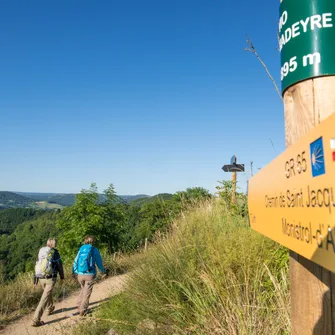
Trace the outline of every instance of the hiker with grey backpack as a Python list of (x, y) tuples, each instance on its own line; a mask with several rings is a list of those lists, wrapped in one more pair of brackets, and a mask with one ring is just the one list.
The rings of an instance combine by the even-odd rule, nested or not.
[(39, 282), (43, 289), (43, 293), (40, 300), (35, 312), (32, 325), (34, 327), (38, 327), (44, 324), (41, 318), (45, 310), (47, 315), (51, 315), (56, 307), (53, 305), (52, 292), (56, 282), (58, 272), (62, 281), (64, 278), (64, 272), (62, 263), (60, 255), (56, 248), (57, 242), (53, 237), (47, 240), (47, 245), (39, 250), (38, 257), (35, 267), (35, 275), (34, 282), (35, 286)]
[(73, 277), (78, 276), (78, 281), (81, 287), (81, 289), (77, 301), (77, 310), (74, 314), (78, 313), (82, 316), (85, 316), (88, 310), (89, 302), (90, 297), (93, 289), (94, 281), (96, 274), (96, 265), (101, 272), (107, 277), (107, 273), (103, 265), (101, 256), (99, 250), (93, 246), (95, 240), (93, 236), (90, 235), (85, 237), (84, 243), (80, 248), (74, 261), (72, 271)]

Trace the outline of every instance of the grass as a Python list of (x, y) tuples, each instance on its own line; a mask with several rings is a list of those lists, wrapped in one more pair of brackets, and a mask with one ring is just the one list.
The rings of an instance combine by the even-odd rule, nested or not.
[(75, 334), (104, 334), (112, 327), (121, 334), (133, 334), (139, 322), (148, 318), (157, 324), (156, 334), (225, 334), (229, 335), (246, 334), (290, 334), (288, 263), (288, 251), (270, 240), (251, 230), (243, 217), (229, 213), (225, 208), (216, 201), (203, 203), (199, 208), (185, 212), (174, 224), (168, 236), (160, 240), (158, 244), (149, 248), (141, 265), (134, 270), (130, 276), (126, 291), (114, 298), (93, 315), (101, 320), (95, 323), (89, 322), (82, 324), (75, 330)]
[[(1, 284), (0, 297), (0, 329), (4, 328), (7, 324), (28, 313), (33, 311), (36, 307), (42, 294), (42, 290), (39, 285), (34, 288), (33, 281), (33, 273), (24, 273), (19, 275), (16, 279), (10, 282)], [(71, 278), (71, 265), (64, 265), (65, 277), (63, 285), (62, 287), (60, 284), (59, 276), (53, 292), (53, 297), (55, 301), (61, 300), (79, 288), (78, 280)], [(119, 255), (114, 261), (112, 256), (104, 256), (104, 266), (110, 270), (110, 275), (115, 275), (127, 272), (134, 263), (129, 262), (129, 255)], [(97, 282), (101, 278), (99, 274), (97, 276)], [(138, 254), (137, 259), (141, 257), (141, 254)]]

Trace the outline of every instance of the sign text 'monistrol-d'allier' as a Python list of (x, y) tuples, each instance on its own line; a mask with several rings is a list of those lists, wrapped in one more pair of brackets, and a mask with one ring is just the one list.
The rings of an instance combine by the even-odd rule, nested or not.
[(310, 245), (316, 244), (317, 247), (325, 250), (330, 251), (335, 255), (335, 233), (331, 226), (319, 223), (314, 228), (310, 222), (305, 224), (300, 221), (296, 222), (296, 220), (290, 221), (283, 217), (282, 220), (282, 233), (287, 236), (291, 238), (300, 242), (306, 243)]

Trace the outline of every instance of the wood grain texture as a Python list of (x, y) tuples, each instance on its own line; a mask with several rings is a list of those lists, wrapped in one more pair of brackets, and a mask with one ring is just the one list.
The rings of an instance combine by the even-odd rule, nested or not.
[(237, 178), (237, 174), (236, 172), (232, 172), (232, 203), (235, 204), (236, 204), (236, 188)]
[(313, 80), (314, 84), (314, 97), (315, 101), (314, 103), (315, 107), (316, 123), (319, 123), (335, 112), (335, 76), (330, 76), (328, 77), (324, 77), (318, 78)]
[[(290, 273), (291, 295), (291, 308), (292, 330), (292, 335), (335, 335), (335, 274), (308, 260), (290, 251)], [(284, 97), (285, 129), (287, 147), (295, 143), (299, 138), (307, 133), (316, 125), (325, 119), (331, 114), (335, 112), (335, 76), (307, 80), (291, 87), (285, 92)]]
[(315, 125), (314, 101), (313, 94), (313, 84), (312, 80), (310, 80), (291, 87), (285, 92), (284, 97), (285, 134), (286, 138), (286, 145), (287, 147), (293, 144), (302, 136), (308, 133)]

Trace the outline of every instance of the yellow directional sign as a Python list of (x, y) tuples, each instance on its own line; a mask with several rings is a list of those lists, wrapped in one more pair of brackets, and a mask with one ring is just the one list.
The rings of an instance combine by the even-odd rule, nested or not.
[(335, 144), (335, 113), (312, 130), (249, 180), (248, 196), (249, 214), (251, 227), (257, 231), (331, 271), (335, 272)]

